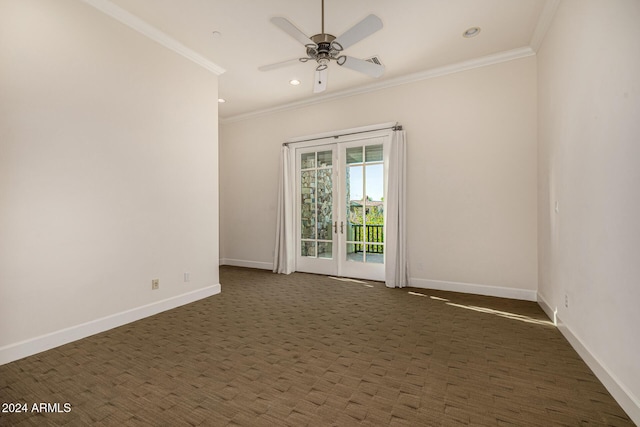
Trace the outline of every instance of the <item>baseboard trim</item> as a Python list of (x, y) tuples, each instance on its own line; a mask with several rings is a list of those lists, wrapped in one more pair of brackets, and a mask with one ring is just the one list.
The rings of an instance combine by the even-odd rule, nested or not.
[(102, 332), (193, 302), (221, 293), (221, 284), (216, 284), (210, 286), (163, 300), (87, 322), (20, 342), (8, 345), (0, 348), (0, 365), (4, 364), (54, 348)]
[(252, 268), (268, 270), (273, 270), (273, 263), (252, 261), (234, 259), (222, 258), (219, 261), (219, 265), (223, 265)]
[(632, 420), (635, 424), (640, 425), (640, 400), (615, 376), (596, 358), (582, 342), (560, 318), (556, 316), (558, 328), (562, 334), (603, 384), (613, 397)]
[(506, 298), (530, 301), (537, 301), (537, 292), (533, 290), (519, 289), (501, 287), (477, 284), (433, 280), (414, 278), (409, 278), (409, 286), (418, 288), (440, 290), (465, 293)]
[(544, 297), (539, 293), (537, 295), (537, 300), (538, 304), (545, 313), (554, 324), (556, 326), (558, 325), (557, 320), (557, 307), (556, 309), (552, 309), (551, 307)]

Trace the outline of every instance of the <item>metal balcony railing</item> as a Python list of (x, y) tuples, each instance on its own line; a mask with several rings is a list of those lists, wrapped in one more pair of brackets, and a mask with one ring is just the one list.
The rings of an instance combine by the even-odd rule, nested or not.
[(375, 253), (384, 254), (384, 245), (375, 243), (384, 243), (384, 225), (367, 225), (365, 226), (357, 224), (350, 224), (352, 236), (349, 236), (349, 240), (364, 243), (355, 243), (355, 252), (363, 252), (365, 244), (367, 245), (367, 253)]

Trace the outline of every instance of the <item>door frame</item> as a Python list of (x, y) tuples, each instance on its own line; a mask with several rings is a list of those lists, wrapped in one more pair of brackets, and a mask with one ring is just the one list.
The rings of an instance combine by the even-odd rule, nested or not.
[[(294, 230), (295, 240), (295, 254), (296, 270), (328, 275), (339, 275), (339, 270), (337, 256), (340, 244), (338, 240), (339, 233), (332, 232), (332, 258), (320, 258), (316, 256), (315, 258), (300, 256), (301, 251), (302, 231), (300, 226), (301, 222), (301, 195), (300, 186), (302, 171), (300, 167), (300, 163), (301, 155), (306, 153), (332, 150), (332, 190), (338, 190), (338, 191), (332, 191), (332, 204), (333, 222), (338, 220), (335, 216), (339, 208), (338, 200), (339, 184), (337, 167), (339, 146), (335, 143), (330, 144), (314, 145), (303, 147), (296, 147), (293, 158), (295, 165), (295, 182), (294, 186), (295, 196), (295, 226)], [(317, 191), (317, 185), (315, 197), (317, 201), (318, 196)]]
[[(301, 138), (296, 138), (288, 142), (293, 154), (290, 158), (290, 168), (295, 172), (289, 176), (294, 177), (293, 189), (295, 196), (292, 201), (295, 214), (294, 229), (295, 264), (294, 271), (308, 271), (313, 273), (351, 277), (372, 280), (384, 281), (384, 264), (369, 264), (367, 269), (344, 268), (347, 262), (346, 253), (345, 235), (339, 232), (334, 234), (334, 243), (333, 258), (327, 263), (321, 262), (324, 266), (316, 268), (311, 265), (320, 259), (312, 258), (313, 263), (307, 263), (299, 256), (301, 248), (300, 244), (301, 238), (299, 205), (300, 201), (300, 171), (298, 167), (301, 153), (313, 151), (323, 151), (322, 147), (333, 147), (334, 151), (333, 172), (333, 180), (335, 192), (333, 197), (334, 215), (334, 221), (344, 221), (345, 214), (342, 210), (341, 202), (344, 197), (344, 176), (342, 154), (348, 145), (358, 145), (358, 141), (381, 138), (384, 152), (384, 209), (386, 213), (386, 206), (388, 183), (388, 169), (389, 163), (388, 156), (393, 132), (391, 128), (395, 123), (387, 124), (355, 129), (338, 133), (320, 134), (316, 138), (308, 137), (306, 141)], [(386, 214), (384, 220), (384, 230), (386, 230)], [(328, 265), (333, 263), (335, 267)]]
[[(389, 165), (389, 155), (392, 132), (386, 134), (374, 135), (370, 134), (356, 135), (348, 136), (338, 144), (339, 156), (339, 166), (341, 169), (339, 173), (339, 191), (340, 203), (338, 207), (340, 210), (338, 217), (340, 221), (344, 221), (345, 227), (347, 227), (346, 213), (343, 209), (346, 207), (344, 190), (346, 186), (345, 160), (347, 148), (370, 145), (383, 145), (383, 213), (387, 210), (388, 171)], [(374, 263), (350, 261), (346, 250), (347, 242), (347, 233), (339, 234), (339, 249), (338, 273), (340, 276), (366, 279), (371, 280), (384, 281), (385, 277), (385, 263)], [(386, 214), (384, 214), (383, 235), (386, 235)], [(382, 242), (385, 249), (384, 254), (386, 254), (386, 242)], [(366, 173), (363, 178), (366, 186)], [(363, 246), (367, 247), (366, 241)], [(386, 257), (383, 254), (383, 261)], [(372, 140), (378, 141), (367, 142)]]

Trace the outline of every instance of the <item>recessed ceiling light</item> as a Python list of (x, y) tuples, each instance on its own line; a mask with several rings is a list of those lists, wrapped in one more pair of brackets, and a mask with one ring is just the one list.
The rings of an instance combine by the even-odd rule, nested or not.
[(480, 32), (482, 30), (478, 27), (472, 27), (468, 29), (462, 34), (464, 38), (469, 38), (477, 36)]
[(300, 81), (296, 79), (293, 79), (289, 81), (290, 84), (294, 86), (300, 85), (301, 82)]
[(227, 101), (223, 98), (218, 98), (218, 103), (224, 103)]

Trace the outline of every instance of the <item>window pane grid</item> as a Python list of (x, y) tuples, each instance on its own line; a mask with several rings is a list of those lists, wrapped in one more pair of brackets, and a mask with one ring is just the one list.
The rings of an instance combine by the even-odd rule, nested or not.
[(300, 221), (301, 231), (301, 256), (317, 258), (332, 258), (333, 189), (332, 185), (333, 151), (328, 151), (305, 153), (301, 155), (301, 217)]
[(382, 263), (384, 258), (384, 235), (383, 164), (383, 147), (381, 144), (346, 148), (346, 171), (347, 235), (347, 261), (363, 262)]

